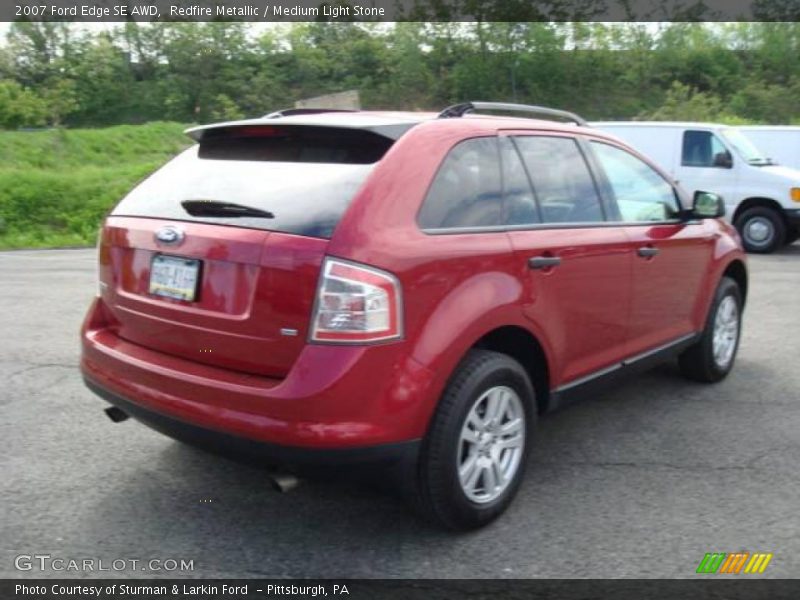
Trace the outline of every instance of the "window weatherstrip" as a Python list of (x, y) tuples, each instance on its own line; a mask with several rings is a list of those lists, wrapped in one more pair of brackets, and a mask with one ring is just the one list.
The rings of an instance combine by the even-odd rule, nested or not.
[(680, 219), (673, 219), (664, 221), (639, 221), (635, 222), (613, 221), (591, 222), (545, 223), (539, 223), (516, 225), (484, 226), (456, 228), (452, 227), (442, 228), (420, 228), (422, 232), (428, 235), (448, 235), (478, 233), (489, 233), (513, 231), (567, 229), (582, 229), (616, 227), (673, 225), (683, 223), (692, 224)]

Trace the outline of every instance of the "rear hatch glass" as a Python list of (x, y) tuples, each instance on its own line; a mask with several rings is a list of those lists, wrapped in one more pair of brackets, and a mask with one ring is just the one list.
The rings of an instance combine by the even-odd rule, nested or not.
[[(145, 217), (210, 223), (281, 232), (314, 237), (329, 238), (358, 189), (394, 140), (369, 131), (353, 129), (304, 126), (252, 126), (220, 128), (204, 132), (201, 143), (185, 151), (139, 185), (116, 206), (111, 215)], [(272, 217), (191, 215), (182, 203), (198, 201), (235, 204), (266, 211)]]

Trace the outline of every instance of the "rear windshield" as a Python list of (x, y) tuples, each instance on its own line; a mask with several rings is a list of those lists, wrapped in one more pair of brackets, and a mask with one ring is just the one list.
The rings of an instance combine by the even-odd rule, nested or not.
[[(205, 136), (199, 145), (186, 150), (140, 184), (121, 201), (111, 213), (116, 216), (135, 216), (220, 224), (276, 231), (314, 237), (329, 238), (354, 196), (378, 161), (393, 143), (391, 139), (366, 131), (296, 126), (292, 127), (250, 127), (215, 131)], [(198, 200), (238, 204), (270, 213), (274, 217), (191, 216), (181, 202)]]

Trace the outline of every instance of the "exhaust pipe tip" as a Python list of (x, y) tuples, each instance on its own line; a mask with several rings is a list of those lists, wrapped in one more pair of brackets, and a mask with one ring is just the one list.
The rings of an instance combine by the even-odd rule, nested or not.
[(105, 409), (104, 411), (111, 421), (115, 423), (123, 422), (129, 418), (129, 415), (121, 409), (115, 406), (113, 406)]
[(299, 479), (293, 475), (285, 473), (269, 473), (269, 479), (272, 486), (277, 492), (283, 493), (287, 493), (295, 488), (299, 483)]

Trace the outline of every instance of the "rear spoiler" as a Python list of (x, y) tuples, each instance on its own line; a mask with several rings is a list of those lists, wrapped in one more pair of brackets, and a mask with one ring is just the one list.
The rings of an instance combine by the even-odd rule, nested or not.
[(336, 122), (326, 122), (318, 118), (312, 118), (317, 114), (308, 114), (308, 120), (296, 117), (289, 120), (285, 120), (279, 117), (275, 117), (218, 123), (194, 127), (184, 130), (185, 134), (195, 141), (200, 143), (206, 139), (227, 133), (235, 134), (240, 129), (242, 134), (247, 135), (247, 130), (252, 130), (255, 135), (258, 129), (268, 130), (273, 129), (295, 128), (336, 129), (370, 132), (395, 141), (418, 122), (396, 123), (377, 123), (373, 125), (354, 122), (350, 123), (346, 121)]

